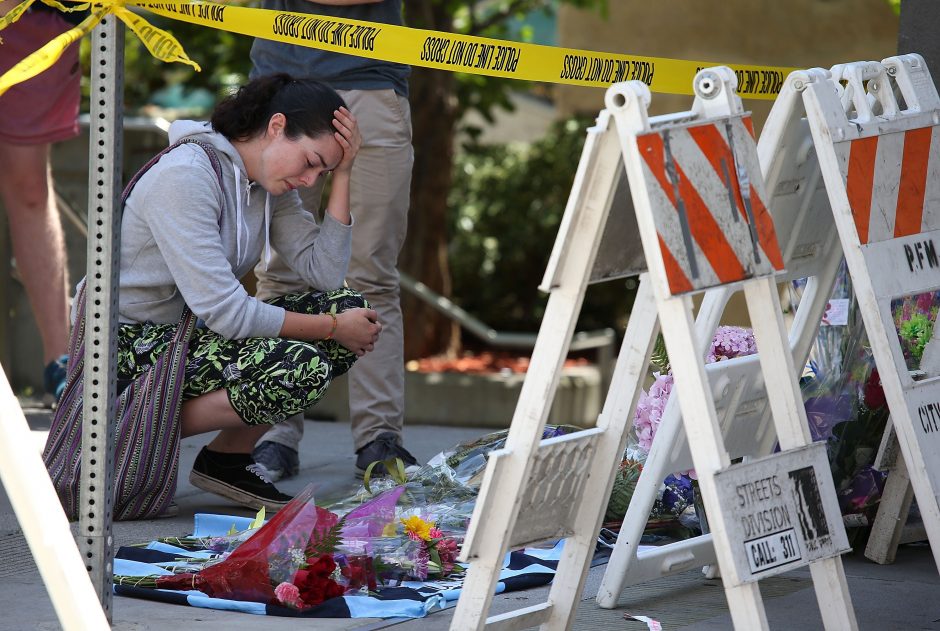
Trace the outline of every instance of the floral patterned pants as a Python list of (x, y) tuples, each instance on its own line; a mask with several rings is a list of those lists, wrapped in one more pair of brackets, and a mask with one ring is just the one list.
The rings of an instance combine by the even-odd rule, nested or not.
[[(197, 327), (191, 339), (186, 360), (183, 401), (223, 388), (227, 390), (229, 402), (246, 424), (252, 425), (277, 423), (315, 404), (322, 396), (334, 378), (348, 371), (358, 357), (333, 339), (310, 342), (281, 338), (250, 338), (230, 340), (204, 327)], [(119, 382), (127, 383), (143, 373), (165, 349), (175, 334), (178, 324), (124, 324), (119, 327), (117, 375)], [(290, 294), (265, 301), (290, 311), (311, 314), (328, 313), (335, 304), (337, 313), (353, 308), (368, 306), (364, 298), (354, 290), (344, 288), (333, 291)]]

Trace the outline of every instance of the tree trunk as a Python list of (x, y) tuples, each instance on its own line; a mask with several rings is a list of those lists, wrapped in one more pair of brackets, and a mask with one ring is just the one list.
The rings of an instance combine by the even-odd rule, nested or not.
[(902, 54), (914, 52), (923, 56), (935, 84), (940, 85), (940, 20), (940, 4), (933, 0), (904, 0), (900, 6), (900, 15), (898, 39), (898, 52)]
[[(452, 287), (447, 255), (447, 199), (451, 187), (454, 152), (454, 138), (457, 121), (456, 84), (454, 75), (449, 72), (413, 67), (410, 84), (410, 99), (413, 123), (415, 158), (411, 189), (408, 234), (400, 259), (400, 269), (439, 294), (450, 298)], [(407, 293), (403, 293), (402, 299), (405, 327), (405, 360), (443, 353), (455, 354), (459, 346), (459, 326)], [(409, 26), (444, 31), (452, 31), (451, 16), (438, 3), (427, 0), (405, 0), (406, 16)]]

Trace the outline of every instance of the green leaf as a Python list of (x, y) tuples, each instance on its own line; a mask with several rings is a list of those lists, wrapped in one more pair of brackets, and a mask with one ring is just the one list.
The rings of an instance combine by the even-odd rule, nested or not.
[(265, 516), (265, 507), (262, 506), (256, 515), (253, 521), (250, 523), (248, 528), (251, 529), (260, 528), (264, 524)]

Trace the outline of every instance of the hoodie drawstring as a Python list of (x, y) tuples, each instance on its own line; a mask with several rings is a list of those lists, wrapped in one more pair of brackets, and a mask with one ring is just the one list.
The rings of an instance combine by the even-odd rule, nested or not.
[(267, 271), (272, 255), (271, 253), (270, 238), (271, 208), (270, 201), (270, 194), (267, 192), (265, 200), (265, 213), (264, 217), (265, 233), (265, 244), (263, 262), (264, 260), (264, 270)]
[[(244, 219), (241, 192), (242, 179), (240, 170), (237, 165), (233, 164), (236, 183), (236, 238), (237, 258), (236, 267), (240, 267), (247, 253), (247, 245), (243, 256), (242, 249), (243, 236), (247, 231), (247, 225)], [(270, 242), (271, 204), (271, 196), (266, 191), (265, 198), (264, 221), (265, 237), (264, 254), (263, 258), (265, 271), (267, 270), (272, 257)], [(245, 205), (250, 204), (250, 195), (253, 184), (249, 182), (246, 188)]]
[[(236, 225), (236, 267), (240, 266), (242, 262), (242, 249), (243, 231), (241, 187), (241, 172), (237, 165), (233, 163), (233, 167), (235, 176), (236, 189), (235, 193), (236, 203), (236, 215), (235, 219)], [(250, 197), (250, 182), (246, 194)]]

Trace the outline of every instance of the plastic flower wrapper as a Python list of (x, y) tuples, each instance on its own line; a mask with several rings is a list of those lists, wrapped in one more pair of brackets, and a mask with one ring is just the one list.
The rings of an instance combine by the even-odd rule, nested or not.
[[(406, 477), (395, 474), (397, 467), (393, 464), (388, 470), (394, 474), (381, 478), (372, 478), (352, 495), (329, 503), (330, 509), (340, 515), (346, 515), (360, 506), (387, 492), (397, 488), (402, 489), (395, 506), (396, 518), (419, 515), (435, 523), (438, 528), (449, 536), (460, 539), (465, 535), (478, 493), (478, 482), (482, 477), (488, 454), (493, 450), (504, 446), (508, 432), (504, 430), (486, 435), (472, 441), (462, 443), (439, 454), (416, 472)], [(548, 438), (581, 430), (574, 426), (547, 425), (542, 436)]]
[[(484, 473), (488, 455), (491, 451), (503, 448), (508, 434), (508, 430), (499, 430), (482, 436), (476, 439), (461, 443), (450, 449), (440, 453), (429, 461), (428, 466), (437, 467), (444, 464), (452, 470), (454, 479), (464, 485), (474, 488), (479, 488)], [(543, 431), (543, 439), (569, 434), (584, 429), (579, 427), (570, 425), (546, 425)]]
[(185, 537), (165, 537), (156, 539), (161, 543), (177, 546), (189, 550), (205, 550), (213, 552), (223, 557), (227, 555), (248, 539), (259, 529), (264, 525), (266, 509), (262, 508), (251, 523), (248, 528), (238, 531), (233, 524), (229, 532), (225, 535), (218, 536), (198, 537), (191, 536)]
[[(850, 285), (846, 282), (836, 288), (833, 299), (847, 300), (848, 306), (844, 319), (837, 321), (824, 319), (812, 349), (810, 362), (801, 384), (810, 432), (815, 441), (825, 441), (831, 470), (843, 514), (873, 513), (883, 487), (884, 475), (871, 468), (888, 418), (888, 412), (878, 372), (867, 344), (867, 337)], [(910, 314), (930, 308), (927, 298), (920, 298), (921, 306), (917, 307), (917, 296), (895, 301), (896, 318), (902, 317), (905, 304)]]
[(837, 495), (841, 510), (844, 515), (864, 513), (862, 514), (872, 513), (868, 516), (872, 518), (883, 491), (887, 475), (867, 465), (863, 465), (856, 472), (849, 482), (840, 489)]
[[(328, 578), (336, 568), (331, 553), (338, 542), (342, 524), (336, 515), (315, 505), (313, 497), (313, 486), (309, 485), (270, 520), (224, 559), (197, 572), (157, 577), (155, 586), (161, 589), (184, 590), (196, 589), (212, 597), (255, 602), (289, 604), (277, 596), (276, 590), (283, 582), (292, 584), (299, 589), (299, 605), (309, 607), (318, 604), (317, 598), (325, 599), (342, 593), (342, 589)], [(293, 589), (280, 587), (281, 596), (292, 601)]]
[(345, 541), (338, 546), (334, 558), (339, 569), (339, 576), (335, 579), (343, 588), (346, 594), (367, 594), (375, 591), (378, 586), (378, 578), (375, 565), (373, 547), (370, 542), (357, 540)]

